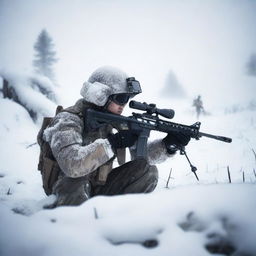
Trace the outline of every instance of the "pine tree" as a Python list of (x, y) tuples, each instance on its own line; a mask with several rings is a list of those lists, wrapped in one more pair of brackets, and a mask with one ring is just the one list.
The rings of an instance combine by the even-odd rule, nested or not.
[(53, 40), (45, 29), (43, 29), (39, 35), (35, 44), (34, 45), (34, 50), (36, 51), (35, 55), (35, 59), (33, 62), (36, 72), (43, 75), (47, 77), (51, 80), (54, 80), (53, 65), (53, 64), (57, 62), (56, 53), (53, 49), (54, 47)]
[(256, 55), (255, 53), (251, 55), (249, 60), (246, 66), (247, 66), (247, 74), (252, 76), (256, 76)]
[(182, 98), (186, 97), (186, 93), (183, 87), (183, 86), (178, 80), (175, 74), (172, 70), (169, 70), (169, 71), (166, 77), (165, 84), (164, 88), (163, 88), (161, 93), (163, 97), (178, 98)]

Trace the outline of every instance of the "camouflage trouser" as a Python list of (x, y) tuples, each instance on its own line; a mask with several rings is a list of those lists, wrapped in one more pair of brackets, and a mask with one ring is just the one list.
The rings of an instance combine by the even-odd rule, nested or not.
[(137, 160), (131, 161), (123, 165), (113, 169), (109, 175), (105, 184), (106, 185), (92, 185), (86, 177), (75, 178), (65, 177), (58, 182), (54, 188), (54, 193), (57, 197), (56, 202), (53, 206), (68, 205), (79, 205), (87, 200), (87, 199), (97, 195), (117, 195), (133, 193), (145, 193), (150, 192), (154, 190), (157, 184), (158, 178), (158, 171), (156, 166), (152, 166), (147, 163), (146, 160), (140, 159), (142, 160)]

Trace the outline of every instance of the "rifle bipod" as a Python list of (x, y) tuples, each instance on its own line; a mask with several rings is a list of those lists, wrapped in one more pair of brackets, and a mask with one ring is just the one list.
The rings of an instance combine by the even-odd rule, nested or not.
[(189, 163), (191, 170), (194, 174), (197, 180), (199, 181), (199, 179), (196, 173), (197, 169), (194, 165), (193, 166), (190, 160), (187, 155), (186, 150), (185, 152), (185, 147), (181, 147), (183, 148), (179, 148), (180, 152), (181, 155), (185, 155), (186, 158)]

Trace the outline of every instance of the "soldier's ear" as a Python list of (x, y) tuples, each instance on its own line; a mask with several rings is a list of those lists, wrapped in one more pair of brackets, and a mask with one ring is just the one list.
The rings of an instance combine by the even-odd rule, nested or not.
[(111, 93), (111, 88), (108, 86), (104, 84), (97, 82), (92, 83), (88, 82), (84, 82), (84, 83), (80, 92), (81, 96), (88, 102), (92, 103), (98, 106), (103, 106), (106, 104)]

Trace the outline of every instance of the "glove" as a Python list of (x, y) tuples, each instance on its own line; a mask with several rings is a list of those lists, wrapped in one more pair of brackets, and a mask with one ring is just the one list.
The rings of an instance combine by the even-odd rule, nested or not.
[(168, 135), (162, 140), (165, 145), (166, 148), (168, 153), (170, 154), (174, 154), (178, 149), (186, 146), (189, 142), (191, 138), (190, 137), (190, 136), (184, 133), (180, 132), (170, 132), (172, 133), (168, 133)]
[(108, 137), (108, 139), (111, 145), (115, 152), (117, 148), (124, 148), (133, 146), (135, 142), (138, 138), (138, 134), (133, 132), (134, 131), (126, 130), (122, 130), (115, 134), (110, 134)]

